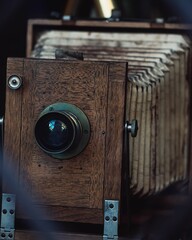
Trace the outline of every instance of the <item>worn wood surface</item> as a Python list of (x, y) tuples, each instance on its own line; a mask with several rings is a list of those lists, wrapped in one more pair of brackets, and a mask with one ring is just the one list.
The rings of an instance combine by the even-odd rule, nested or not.
[[(78, 239), (87, 240), (91, 239), (96, 240), (101, 240), (103, 239), (102, 236), (80, 234), (60, 233), (52, 233), (53, 237), (54, 240), (61, 240), (65, 239), (70, 240), (80, 240)], [(42, 233), (36, 232), (20, 231), (16, 231), (15, 236), (15, 240), (30, 240), (39, 239), (37, 240), (46, 239), (42, 237), (43, 235)]]
[(104, 199), (116, 199), (120, 200), (121, 194), (121, 182), (119, 178), (121, 175), (123, 143), (119, 144), (119, 139), (123, 139), (125, 119), (124, 113), (126, 92), (125, 93), (126, 86), (126, 82), (122, 79), (124, 79), (124, 74), (128, 74), (123, 70), (127, 68), (126, 64), (119, 63), (114, 66), (112, 65), (110, 66), (109, 77), (109, 84), (108, 107), (107, 130), (106, 143), (107, 149), (106, 153), (105, 170), (105, 180), (104, 195)]
[[(192, 136), (191, 138), (192, 134), (192, 111), (190, 107), (189, 111), (190, 117), (190, 133), (188, 138), (189, 144), (189, 154), (192, 159)], [(188, 172), (189, 176), (189, 193), (192, 194), (192, 161), (190, 161), (189, 164)], [(192, 83), (192, 68), (190, 68), (189, 75), (190, 87)], [(192, 55), (191, 50), (188, 58), (189, 60), (189, 66), (192, 66)], [(192, 103), (192, 94), (190, 94), (190, 103)]]
[[(20, 75), (23, 79), (23, 85), (19, 90), (15, 91), (7, 88), (7, 104), (5, 117), (6, 121), (5, 136), (5, 157), (11, 152), (12, 158), (12, 165), (17, 164), (17, 177), (19, 180), (19, 186), (27, 192), (35, 204), (43, 206), (49, 213), (50, 218), (56, 220), (62, 220), (86, 222), (102, 222), (103, 202), (105, 197), (111, 197), (114, 199), (120, 199), (121, 179), (122, 143), (122, 137), (124, 110), (125, 87), (126, 71), (126, 64), (122, 63), (101, 63), (73, 61), (51, 60), (19, 59), (11, 59), (8, 69), (7, 77), (14, 73)], [(49, 105), (58, 102), (68, 102), (77, 106), (83, 110), (90, 120), (91, 130), (91, 137), (88, 145), (84, 151), (79, 155), (71, 159), (63, 161), (54, 159), (46, 154), (37, 146), (34, 135), (34, 126), (42, 110)], [(114, 140), (116, 140), (115, 145), (114, 149)], [(12, 136), (14, 130), (14, 139)], [(20, 68), (17, 67), (19, 63)]]
[(151, 29), (151, 31), (160, 30), (182, 31), (186, 31), (192, 29), (192, 28), (191, 24), (181, 24), (169, 23), (161, 24), (145, 22), (134, 22), (122, 21), (118, 22), (102, 21), (90, 21), (86, 20), (68, 21), (57, 20), (43, 19), (32, 19), (28, 21), (27, 36), (27, 42), (26, 57), (30, 57), (34, 45), (34, 41), (36, 38), (39, 32), (39, 28), (44, 29), (52, 27), (52, 29), (59, 27), (62, 29), (69, 28), (67, 29), (72, 29), (76, 28), (80, 29), (85, 28), (83, 29), (90, 28), (98, 28), (102, 29), (104, 28), (113, 29), (118, 29), (122, 28), (127, 29), (127, 32), (132, 30), (130, 29), (142, 29), (143, 31)]
[[(69, 221), (79, 223), (88, 223), (99, 224), (103, 224), (103, 209), (97, 209), (85, 208), (75, 207), (55, 206), (37, 204), (35, 205), (34, 205), (32, 209), (35, 210), (36, 216), (37, 214), (36, 218), (44, 220), (48, 220), (50, 219), (54, 221), (62, 221), (67, 222)], [(22, 209), (22, 203), (18, 204), (16, 217), (22, 219), (29, 219), (34, 217), (32, 215), (31, 217), (31, 212), (26, 209)], [(44, 213), (40, 215), (39, 213)]]
[[(3, 165), (3, 169), (8, 171), (2, 171), (3, 175), (3, 188), (4, 192), (9, 192), (13, 193), (17, 190), (12, 187), (12, 183), (18, 181), (19, 177), (20, 152), (20, 148), (18, 147), (20, 142), (21, 128), (21, 122), (22, 118), (21, 114), (22, 106), (22, 90), (21, 88), (19, 95), (17, 91), (12, 91), (7, 86), (6, 97), (6, 112), (4, 122), (4, 131), (5, 129), (4, 138), (4, 146), (3, 150), (4, 156)], [(13, 59), (8, 59), (7, 64), (7, 76), (16, 75), (23, 77), (23, 59), (19, 59), (16, 61)], [(12, 179), (13, 173), (16, 179)]]
[[(52, 233), (53, 239), (56, 240), (61, 240), (65, 239), (70, 240), (91, 240), (89, 239), (98, 240), (102, 240), (103, 238), (103, 236), (102, 235), (84, 234), (66, 233)], [(22, 231), (20, 230), (15, 232), (15, 240), (32, 240), (36, 239), (40, 240), (45, 238), (42, 238), (42, 234), (38, 232), (32, 231)], [(139, 238), (134, 238), (120, 237), (117, 239), (122, 240), (128, 239), (133, 240), (139, 240)]]

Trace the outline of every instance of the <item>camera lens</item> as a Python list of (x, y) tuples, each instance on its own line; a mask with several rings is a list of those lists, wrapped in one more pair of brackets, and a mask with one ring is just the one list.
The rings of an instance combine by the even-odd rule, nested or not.
[(85, 148), (88, 143), (90, 136), (90, 126), (89, 121), (87, 117), (83, 111), (74, 105), (67, 103), (56, 103), (49, 106), (42, 111), (35, 125), (34, 133), (36, 141), (39, 147), (45, 152), (51, 156), (55, 158), (62, 159), (68, 159), (73, 157), (79, 154)]
[(69, 134), (69, 128), (66, 124), (66, 123), (56, 119), (55, 119), (48, 121), (48, 127), (46, 127), (45, 134), (48, 138), (48, 145), (51, 147), (56, 148), (60, 148), (62, 146), (66, 145), (66, 144), (68, 140), (70, 135)]
[(46, 151), (54, 153), (55, 152), (62, 152), (69, 148), (72, 144), (74, 140), (75, 136), (75, 126), (72, 118), (65, 113), (59, 113), (53, 112), (55, 113), (48, 113), (42, 116), (39, 120), (36, 125), (35, 130), (36, 139), (39, 145)]

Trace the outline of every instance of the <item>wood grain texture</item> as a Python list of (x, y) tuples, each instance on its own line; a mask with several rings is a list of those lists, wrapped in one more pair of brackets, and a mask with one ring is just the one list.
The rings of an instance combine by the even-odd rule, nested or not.
[[(76, 28), (81, 29), (90, 29), (99, 28), (103, 29), (104, 28), (113, 29), (117, 28), (118, 29), (123, 28), (128, 30), (126, 31), (130, 31), (132, 29), (141, 29), (144, 31), (153, 30), (151, 31), (160, 30), (175, 30), (186, 31), (191, 29), (192, 28), (191, 24), (179, 24), (169, 23), (161, 24), (145, 22), (134, 22), (122, 21), (118, 22), (102, 21), (89, 21), (85, 20), (69, 21), (56, 20), (44, 19), (31, 19), (28, 21), (27, 42), (27, 57), (30, 57), (34, 45), (34, 41), (33, 41), (38, 34), (39, 28), (39, 27), (43, 29), (50, 29), (50, 25), (51, 26), (53, 30), (55, 28), (59, 28), (58, 27), (64, 30), (66, 28), (72, 29)], [(38, 27), (38, 32), (36, 28), (36, 27)]]
[[(21, 156), (20, 165), (21, 163), (20, 176), (27, 188), (31, 191), (35, 201), (35, 193), (33, 190), (37, 191), (36, 195), (41, 195), (41, 203), (54, 205), (102, 208), (102, 181), (104, 172), (103, 165), (105, 150), (104, 137), (101, 132), (106, 128), (106, 116), (107, 78), (107, 65), (96, 64), (95, 67), (93, 64), (58, 62), (53, 61), (49, 62), (45, 61), (41, 61), (25, 60), (25, 89), (23, 97), (22, 109), (23, 113), (22, 123)], [(54, 159), (48, 156), (38, 148), (35, 142), (33, 131), (34, 131), (34, 124), (43, 108), (55, 102), (68, 102), (77, 106), (84, 110), (90, 121), (92, 130), (90, 142), (85, 150), (78, 156), (70, 160), (62, 161)], [(95, 149), (94, 153), (91, 149)]]
[[(102, 236), (90, 235), (81, 234), (65, 233), (52, 233), (53, 236), (55, 240), (61, 240), (65, 239), (72, 240), (80, 240), (80, 239), (84, 240), (88, 239), (87, 240), (91, 239), (96, 240), (101, 240), (103, 239)], [(45, 238), (42, 238), (43, 234), (39, 232), (31, 231), (16, 231), (15, 234), (15, 239), (18, 240), (32, 240), (36, 239), (40, 240)]]
[[(86, 234), (66, 233), (61, 233), (56, 232), (52, 234), (55, 240), (61, 240), (65, 239), (70, 240), (102, 240), (103, 238), (103, 236), (102, 235)], [(25, 231), (19, 230), (15, 232), (15, 240), (32, 240), (36, 239), (41, 240), (42, 233), (35, 231)], [(139, 238), (130, 238), (124, 237), (120, 237), (117, 239), (122, 240), (128, 239), (132, 240), (136, 240)]]
[(107, 148), (105, 166), (105, 182), (104, 195), (104, 199), (113, 199), (120, 200), (121, 184), (121, 177), (122, 157), (123, 139), (123, 135), (125, 120), (124, 112), (125, 104), (126, 88), (127, 64), (125, 63), (117, 63), (114, 65), (110, 65), (109, 77), (108, 110), (107, 126), (106, 139)]
[[(189, 193), (192, 194), (192, 120), (191, 122), (192, 118), (192, 112), (191, 108), (189, 108), (188, 111), (190, 115), (190, 123), (189, 121), (190, 127), (190, 132), (188, 140), (189, 142), (189, 158), (190, 160), (188, 166), (189, 183)], [(192, 68), (190, 68), (188, 79), (189, 79), (190, 87), (192, 83)], [(190, 49), (190, 53), (188, 57), (189, 62), (189, 66), (192, 66), (192, 54)], [(190, 105), (191, 107), (192, 101), (192, 94), (189, 95), (190, 101)]]
[[(7, 95), (10, 107), (6, 108), (7, 123), (5, 131), (6, 140), (5, 145), (15, 157), (15, 152), (19, 155), (16, 159), (17, 167), (17, 178), (19, 178), (19, 186), (27, 192), (35, 205), (38, 205), (47, 210), (50, 219), (58, 220), (84, 222), (98, 223), (103, 223), (103, 201), (107, 198), (120, 199), (122, 148), (123, 140), (122, 135), (123, 129), (126, 65), (125, 63), (116, 63), (76, 61), (26, 59), (22, 60), (14, 59), (12, 61), (17, 66), (18, 62), (23, 62), (23, 85), (21, 89), (17, 91), (13, 91), (16, 97), (20, 99), (20, 108), (15, 108), (14, 116), (18, 119), (16, 131), (17, 141), (15, 145), (10, 136), (15, 129), (14, 121), (11, 117), (12, 108), (15, 107), (12, 96)], [(39, 115), (44, 108), (56, 102), (67, 102), (76, 105), (85, 112), (89, 119), (91, 127), (91, 137), (88, 145), (82, 153), (71, 159), (64, 161), (52, 158), (45, 153), (37, 146), (34, 134), (34, 127)]]
[[(63, 221), (67, 222), (69, 221), (79, 223), (80, 223), (103, 224), (103, 209), (98, 209), (71, 207), (56, 206), (44, 205), (36, 205), (34, 206), (37, 211), (38, 212), (42, 212), (46, 214), (39, 216), (41, 220), (48, 220), (50, 219), (54, 221)], [(24, 219), (29, 219), (31, 218), (29, 214), (28, 215), (27, 210), (24, 209), (24, 211), (18, 211), (17, 216), (17, 218)]]
[(34, 30), (33, 32), (34, 28), (33, 30), (33, 24), (29, 19), (27, 27), (27, 33), (26, 38), (27, 42), (26, 49), (26, 56), (29, 57), (33, 47), (33, 40), (34, 34), (33, 36)]
[[(15, 91), (7, 87), (6, 90), (6, 109), (4, 123), (4, 132), (5, 130), (4, 139), (4, 144), (3, 155), (4, 153), (3, 162), (3, 192), (9, 192), (13, 193), (17, 190), (12, 188), (12, 184), (18, 181), (19, 170), (20, 152), (20, 148), (18, 147), (20, 144), (21, 125), (22, 95), (22, 89)], [(8, 59), (7, 64), (7, 80), (12, 75), (17, 75), (23, 78), (23, 59), (19, 59), (16, 61), (13, 59)]]

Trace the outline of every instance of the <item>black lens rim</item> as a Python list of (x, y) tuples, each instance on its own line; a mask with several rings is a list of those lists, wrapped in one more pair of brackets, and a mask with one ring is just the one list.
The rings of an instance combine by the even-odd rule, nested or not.
[[(43, 110), (40, 114), (36, 122), (35, 121), (34, 131), (35, 139), (38, 146), (46, 153), (52, 157), (57, 159), (64, 160), (70, 159), (78, 155), (85, 149), (89, 142), (91, 134), (91, 128), (89, 120), (86, 114), (80, 108), (75, 105), (69, 103), (63, 102), (59, 102), (50, 105)], [(63, 151), (54, 152), (52, 151), (48, 151), (40, 146), (37, 141), (35, 131), (35, 127), (40, 118), (46, 114), (51, 113), (56, 113), (54, 112), (58, 112), (58, 113), (67, 115), (74, 124), (74, 127), (75, 137), (73, 142), (67, 149), (63, 149)]]
[[(64, 112), (53, 111), (55, 112), (50, 112), (45, 114), (39, 118), (35, 126), (35, 137), (38, 144), (42, 149), (48, 153), (53, 154), (59, 154), (65, 151), (69, 148), (70, 148), (74, 141), (76, 133), (75, 125), (73, 120), (68, 113)], [(71, 135), (66, 144), (61, 145), (61, 147), (49, 147), (49, 144), (46, 144), (46, 140), (45, 142), (41, 137), (43, 128), (44, 124), (45, 124), (51, 121), (52, 120), (58, 120), (65, 123), (65, 124), (69, 126), (71, 134), (69, 135)]]

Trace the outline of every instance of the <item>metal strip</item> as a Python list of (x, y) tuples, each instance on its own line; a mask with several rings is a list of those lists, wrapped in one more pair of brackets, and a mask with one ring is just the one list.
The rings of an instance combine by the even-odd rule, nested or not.
[(3, 117), (0, 117), (0, 155), (2, 153), (3, 145)]
[(1, 221), (0, 236), (0, 240), (14, 240), (14, 236), (15, 214), (15, 195), (11, 194), (7, 194), (3, 193), (2, 196), (2, 200), (1, 217)]
[(118, 239), (118, 219), (119, 205), (119, 201), (115, 200), (105, 200), (104, 213), (104, 229), (103, 240), (115, 239), (116, 240)]

